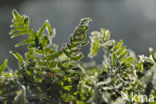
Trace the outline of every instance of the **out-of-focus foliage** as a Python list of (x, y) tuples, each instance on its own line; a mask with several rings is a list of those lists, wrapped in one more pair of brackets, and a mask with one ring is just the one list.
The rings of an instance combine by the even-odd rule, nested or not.
[[(17, 47), (27, 44), (28, 51), (25, 53), (24, 57), (17, 52), (10, 51), (10, 53), (15, 56), (19, 63), (18, 69), (14, 72), (3, 72), (3, 71), (7, 65), (7, 59), (0, 67), (0, 103), (9, 104), (117, 104), (138, 103), (142, 103), (138, 97), (138, 94), (146, 95), (148, 99), (153, 100), (150, 95), (156, 96), (156, 60), (153, 49), (150, 47), (150, 55), (149, 57), (142, 55), (137, 58), (133, 52), (127, 49), (122, 40), (116, 43), (115, 40), (110, 40), (110, 32), (103, 27), (100, 32), (96, 31), (92, 32), (90, 37), (91, 41), (91, 45), (90, 52), (88, 56), (92, 59), (97, 54), (99, 49), (102, 48), (104, 53), (103, 56), (104, 57), (103, 61), (100, 65), (96, 65), (94, 62), (86, 63), (80, 63), (79, 61), (84, 57), (81, 51), (81, 47), (89, 44), (85, 40), (87, 36), (86, 33), (88, 29), (88, 23), (92, 20), (89, 18), (85, 18), (81, 20), (79, 25), (75, 28), (74, 32), (70, 36), (68, 43), (63, 43), (61, 49), (57, 49), (57, 45), (53, 43), (53, 39), (56, 34), (55, 29), (51, 29), (50, 23), (46, 20), (42, 27), (37, 31), (35, 31), (29, 27), (29, 19), (26, 15), (21, 15), (15, 10), (13, 10), (12, 29), (10, 32), (12, 38), (16, 37), (20, 35), (27, 35), (27, 39), (15, 45)], [(137, 95), (135, 99), (131, 100), (132, 94)], [(129, 100), (124, 100), (123, 98), (127, 98)], [(144, 102), (147, 100), (145, 98)]]

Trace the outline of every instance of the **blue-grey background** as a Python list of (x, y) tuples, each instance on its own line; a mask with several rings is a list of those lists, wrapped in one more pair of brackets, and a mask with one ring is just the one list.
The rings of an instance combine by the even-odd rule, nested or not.
[[(111, 38), (117, 40), (117, 41), (121, 39), (124, 40), (124, 44), (138, 54), (143, 54), (148, 55), (148, 47), (152, 47), (156, 50), (156, 0), (0, 0), (0, 64), (5, 58), (9, 59), (9, 66), (13, 68), (13, 69), (17, 68), (17, 61), (13, 56), (9, 54), (9, 51), (17, 51), (23, 55), (26, 50), (25, 46), (18, 48), (14, 48), (14, 45), (24, 39), (24, 37), (19, 37), (11, 39), (8, 33), (10, 31), (10, 27), (12, 15), (11, 12), (14, 9), (18, 9), (19, 13), (24, 14), (29, 16), (31, 20), (31, 27), (37, 30), (44, 23), (45, 19), (49, 20), (53, 29), (55, 26), (57, 35), (54, 39), (54, 43), (61, 45), (62, 42), (67, 42), (69, 37), (70, 33), (72, 33), (75, 27), (79, 22), (80, 18), (89, 17), (94, 20), (90, 23), (88, 34), (92, 31), (96, 30), (100, 30), (101, 27), (105, 27), (111, 31)], [(102, 51), (95, 59), (99, 63), (102, 58)], [(89, 45), (88, 48), (82, 48), (85, 55), (89, 52)], [(83, 61), (88, 61), (86, 57)]]

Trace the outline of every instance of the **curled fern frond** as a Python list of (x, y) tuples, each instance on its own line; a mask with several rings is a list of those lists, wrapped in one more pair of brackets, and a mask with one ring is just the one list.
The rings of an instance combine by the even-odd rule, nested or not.
[(71, 62), (72, 60), (76, 61), (80, 60), (83, 56), (83, 55), (80, 51), (79, 53), (81, 46), (83, 46), (87, 45), (88, 42), (84, 42), (84, 39), (85, 41), (87, 35), (86, 34), (86, 33), (88, 29), (88, 23), (92, 20), (89, 18), (85, 18), (81, 20), (79, 25), (75, 28), (74, 32), (72, 33), (70, 37), (69, 44), (66, 44), (66, 47), (63, 47), (62, 45), (62, 50), (65, 55), (69, 58), (70, 58)]

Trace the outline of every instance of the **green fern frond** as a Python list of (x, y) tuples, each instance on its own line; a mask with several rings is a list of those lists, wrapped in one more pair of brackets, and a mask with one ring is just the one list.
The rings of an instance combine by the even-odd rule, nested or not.
[(3, 63), (0, 67), (0, 74), (1, 76), (3, 72), (7, 65), (8, 61), (6, 58)]
[(81, 20), (79, 25), (75, 28), (74, 32), (71, 34), (69, 44), (67, 44), (65, 48), (63, 46), (62, 49), (63, 53), (68, 57), (69, 57), (72, 62), (72, 60), (76, 61), (77, 59), (77, 61), (81, 59), (82, 57), (83, 59), (83, 54), (77, 51), (80, 51), (81, 46), (88, 45), (86, 44), (88, 43), (83, 41), (85, 40), (87, 35), (86, 34), (86, 33), (88, 29), (88, 23), (92, 20), (89, 18), (85, 18)]

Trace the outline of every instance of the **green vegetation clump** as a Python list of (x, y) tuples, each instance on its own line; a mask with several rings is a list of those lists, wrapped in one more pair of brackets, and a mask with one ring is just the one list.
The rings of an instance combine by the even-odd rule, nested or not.
[[(124, 45), (122, 40), (115, 42), (115, 40), (110, 39), (110, 32), (104, 28), (99, 31), (95, 31), (91, 32), (90, 38), (91, 42), (86, 41), (86, 33), (88, 29), (88, 23), (92, 20), (89, 18), (85, 18), (80, 21), (79, 25), (75, 28), (74, 32), (70, 35), (68, 43), (63, 43), (60, 50), (57, 45), (53, 43), (53, 39), (56, 34), (55, 29), (52, 29), (47, 19), (41, 28), (37, 31), (35, 31), (29, 27), (29, 19), (26, 15), (21, 15), (15, 10), (13, 10), (13, 16), (10, 34), (12, 38), (16, 37), (20, 35), (27, 35), (27, 39), (15, 45), (17, 47), (27, 44), (27, 51), (24, 56), (24, 57), (17, 52), (10, 51), (10, 53), (15, 56), (19, 63), (18, 69), (14, 71), (6, 72), (4, 71), (7, 65), (8, 60), (6, 59), (0, 67), (0, 104), (120, 104), (143, 104), (141, 103), (150, 104), (156, 104), (156, 58), (154, 52), (151, 47), (149, 51), (150, 53), (148, 57), (143, 55), (138, 57), (130, 50)], [(99, 49), (102, 48), (103, 50), (103, 61), (98, 65), (94, 62), (84, 63), (79, 61), (84, 57), (85, 57), (81, 51), (82, 47), (88, 45), (86, 44), (90, 43), (90, 52), (88, 56), (92, 59), (97, 54)]]

